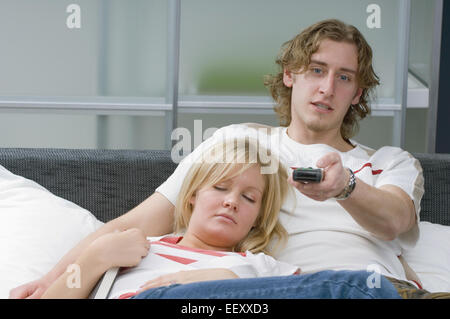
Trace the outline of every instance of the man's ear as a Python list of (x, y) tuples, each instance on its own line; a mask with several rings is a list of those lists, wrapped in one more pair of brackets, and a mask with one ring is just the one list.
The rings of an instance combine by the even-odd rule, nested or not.
[(292, 87), (294, 82), (294, 77), (293, 79), (294, 74), (290, 71), (286, 69), (284, 69), (283, 74), (283, 82), (285, 86), (290, 88)]
[(362, 88), (358, 88), (354, 97), (351, 104), (354, 105), (359, 104), (360, 98), (362, 94), (363, 90)]

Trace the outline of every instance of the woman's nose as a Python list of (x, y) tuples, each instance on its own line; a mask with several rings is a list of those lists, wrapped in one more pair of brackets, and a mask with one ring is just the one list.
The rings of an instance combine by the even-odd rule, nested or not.
[(238, 203), (237, 200), (235, 196), (230, 195), (226, 197), (223, 202), (223, 206), (225, 207), (233, 210), (236, 211), (238, 207)]

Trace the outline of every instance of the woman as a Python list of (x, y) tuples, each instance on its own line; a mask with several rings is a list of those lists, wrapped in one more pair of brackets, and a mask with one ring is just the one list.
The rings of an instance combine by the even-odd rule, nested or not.
[(113, 298), (128, 298), (148, 289), (175, 283), (185, 283), (216, 279), (243, 278), (289, 275), (299, 272), (297, 267), (277, 261), (264, 253), (270, 253), (269, 244), (282, 243), (286, 237), (286, 232), (278, 220), (278, 213), (288, 190), (287, 173), (280, 165), (275, 172), (262, 174), (264, 166), (278, 160), (272, 155), (270, 161), (263, 162), (259, 154), (267, 155), (267, 150), (262, 150), (256, 142), (231, 140), (212, 146), (202, 159), (193, 165), (185, 179), (175, 209), (175, 231), (183, 236), (171, 236), (146, 240), (139, 229), (131, 229), (104, 235), (92, 242), (81, 254), (75, 263), (80, 267), (81, 283), (79, 288), (70, 288), (66, 283), (70, 274), (64, 272), (44, 294), (42, 298), (86, 298), (103, 273), (113, 267), (126, 267), (139, 266), (122, 270), (110, 292)]

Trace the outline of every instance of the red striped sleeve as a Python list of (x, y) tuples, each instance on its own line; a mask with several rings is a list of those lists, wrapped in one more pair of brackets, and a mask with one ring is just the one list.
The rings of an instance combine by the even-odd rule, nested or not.
[[(364, 164), (360, 169), (354, 171), (355, 174), (359, 172), (366, 167), (368, 167), (372, 168), (372, 164), (373, 163), (368, 163)], [(372, 169), (372, 174), (375, 175), (381, 174), (384, 171), (382, 170), (374, 170)]]
[(228, 254), (217, 251), (200, 249), (188, 247), (180, 245), (172, 244), (164, 242), (158, 241), (157, 242), (153, 242), (150, 244), (155, 245), (161, 245), (179, 249), (184, 250), (200, 253), (213, 256), (219, 257), (228, 256), (226, 255)]

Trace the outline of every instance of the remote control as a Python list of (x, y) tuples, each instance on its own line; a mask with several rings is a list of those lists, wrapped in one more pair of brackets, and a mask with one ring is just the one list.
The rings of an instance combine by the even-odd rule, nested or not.
[(308, 168), (294, 168), (293, 175), (293, 180), (296, 181), (305, 182), (318, 183), (322, 181), (323, 179), (324, 174), (323, 169), (319, 168), (315, 169), (310, 167)]

